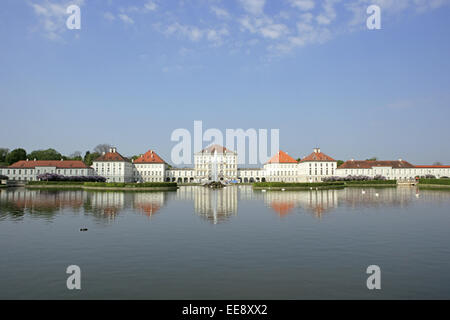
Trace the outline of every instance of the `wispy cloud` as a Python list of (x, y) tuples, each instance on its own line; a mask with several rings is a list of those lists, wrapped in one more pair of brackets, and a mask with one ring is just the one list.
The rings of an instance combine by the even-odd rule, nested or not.
[(265, 4), (265, 0), (239, 0), (240, 3), (245, 10), (249, 13), (253, 15), (260, 15), (264, 12), (263, 11)]
[(212, 6), (211, 9), (212, 12), (218, 17), (223, 19), (228, 18), (231, 16), (227, 10), (216, 6)]
[(123, 14), (119, 14), (118, 16), (120, 19), (121, 20), (126, 24), (134, 24), (134, 20), (127, 15), (122, 13)]
[(175, 22), (168, 26), (163, 32), (167, 35), (179, 35), (188, 39), (194, 42), (198, 42), (202, 39), (206, 39), (212, 42), (217, 45), (221, 44), (224, 36), (228, 36), (229, 32), (226, 27), (216, 28), (200, 28), (196, 26), (188, 25), (183, 25), (177, 22)]
[(296, 7), (300, 9), (305, 11), (313, 9), (315, 6), (315, 2), (312, 0), (289, 0), (289, 1), (291, 4), (291, 6)]

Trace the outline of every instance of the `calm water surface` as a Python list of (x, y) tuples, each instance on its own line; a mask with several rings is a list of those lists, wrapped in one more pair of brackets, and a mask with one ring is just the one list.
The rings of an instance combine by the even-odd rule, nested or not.
[[(429, 298), (450, 299), (450, 191), (420, 191), (412, 187), (371, 189), (347, 188), (342, 190), (267, 192), (254, 191), (248, 186), (234, 186), (215, 191), (200, 187), (181, 187), (178, 191), (146, 193), (67, 191), (12, 189), (0, 190), (0, 299), (105, 299), (311, 299), (395, 298), (408, 299)], [(382, 273), (382, 290), (370, 292), (366, 286), (366, 267), (372, 264), (380, 265)], [(82, 289), (69, 291), (66, 287), (66, 267), (74, 264), (80, 266), (82, 273)], [(88, 228), (88, 232), (79, 232), (84, 227)]]

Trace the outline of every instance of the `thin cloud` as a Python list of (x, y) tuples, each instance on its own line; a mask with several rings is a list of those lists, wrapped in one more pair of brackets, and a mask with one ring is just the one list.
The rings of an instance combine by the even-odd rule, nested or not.
[(121, 20), (126, 24), (134, 24), (134, 20), (127, 15), (122, 13), (123, 14), (119, 14), (118, 16), (120, 19)]

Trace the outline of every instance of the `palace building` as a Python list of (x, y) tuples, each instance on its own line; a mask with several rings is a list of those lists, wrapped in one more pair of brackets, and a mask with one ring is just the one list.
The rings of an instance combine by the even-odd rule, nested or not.
[(7, 176), (10, 180), (17, 181), (36, 181), (39, 175), (48, 173), (53, 174), (57, 174), (67, 176), (91, 176), (95, 174), (94, 169), (88, 166), (81, 161), (71, 160), (27, 160), (29, 159), (19, 161), (7, 167), (0, 168), (0, 175)]
[(312, 153), (305, 157), (301, 158), (297, 161), (286, 152), (280, 150), (266, 163), (260, 168), (237, 168), (238, 156), (236, 152), (216, 144), (209, 146), (194, 154), (194, 168), (173, 168), (153, 150), (149, 150), (133, 161), (122, 156), (114, 146), (93, 161), (92, 167), (88, 167), (81, 161), (45, 161), (27, 160), (19, 161), (8, 167), (0, 167), (0, 175), (8, 176), (9, 180), (24, 181), (31, 181), (36, 180), (39, 174), (52, 173), (70, 176), (83, 176), (96, 175), (105, 177), (107, 182), (136, 182), (140, 183), (155, 182), (201, 183), (213, 180), (240, 183), (267, 182), (319, 182), (331, 177), (364, 176), (373, 177), (382, 176), (387, 179), (400, 180), (410, 180), (420, 177), (431, 175), (437, 178), (450, 177), (450, 166), (436, 165), (414, 165), (401, 159), (393, 161), (349, 160), (337, 167), (337, 161), (331, 157), (321, 152), (320, 148), (314, 148)]

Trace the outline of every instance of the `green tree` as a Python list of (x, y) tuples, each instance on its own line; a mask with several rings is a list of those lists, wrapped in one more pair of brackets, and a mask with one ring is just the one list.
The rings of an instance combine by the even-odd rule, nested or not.
[(344, 162), (343, 160), (337, 160), (337, 167), (341, 166)]
[(84, 162), (87, 166), (91, 166), (96, 158), (100, 157), (100, 154), (96, 152), (91, 153), (90, 151), (86, 151), (84, 158)]
[(0, 148), (0, 163), (2, 163), (6, 162), (6, 156), (8, 155), (9, 151), (9, 149), (5, 148)]
[(379, 159), (376, 157), (373, 157), (365, 160), (369, 161), (376, 161)]
[(17, 148), (8, 153), (5, 159), (9, 166), (10, 165), (21, 160), (26, 160), (27, 158), (27, 154), (25, 150), (21, 148)]
[(35, 160), (59, 160), (67, 157), (64, 157), (58, 152), (54, 149), (51, 148), (44, 150), (36, 150), (30, 153), (27, 157), (31, 160), (37, 159)]

